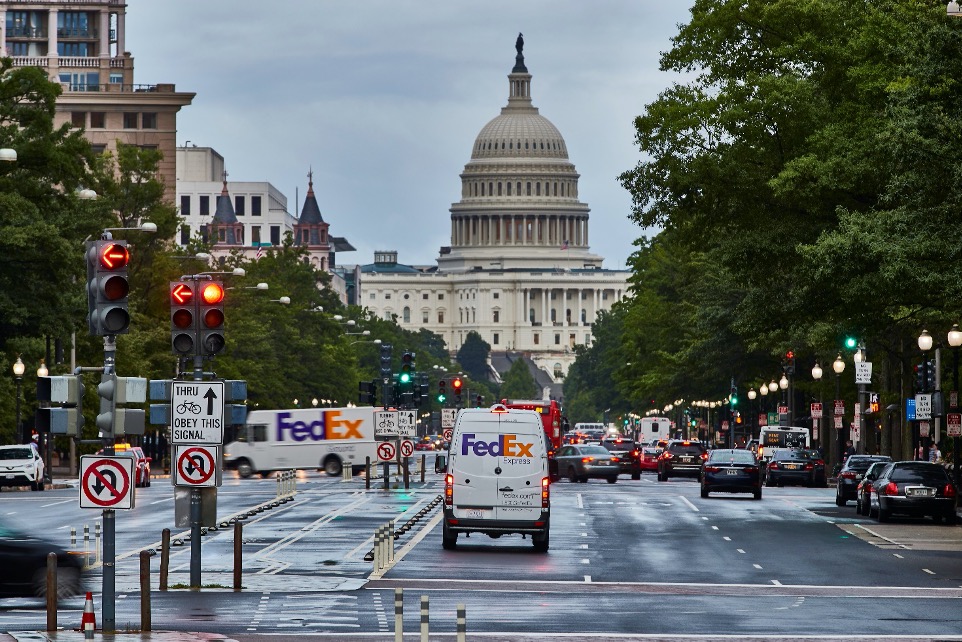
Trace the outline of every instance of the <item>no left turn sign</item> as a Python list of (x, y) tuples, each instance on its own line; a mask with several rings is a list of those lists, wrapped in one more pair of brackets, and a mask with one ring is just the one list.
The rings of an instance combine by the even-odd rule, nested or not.
[(176, 468), (175, 486), (206, 487), (216, 486), (217, 453), (216, 447), (202, 446), (191, 446), (177, 445), (175, 454)]
[(394, 443), (386, 441), (384, 442), (379, 442), (377, 447), (378, 461), (381, 462), (386, 462), (393, 461), (396, 456), (396, 447)]
[(133, 476), (134, 458), (127, 456), (81, 456), (80, 508), (117, 509), (131, 509), (134, 505), (134, 494), (131, 480)]

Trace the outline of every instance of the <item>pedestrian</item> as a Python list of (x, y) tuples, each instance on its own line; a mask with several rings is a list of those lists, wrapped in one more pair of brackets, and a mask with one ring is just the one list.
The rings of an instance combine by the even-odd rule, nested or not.
[(843, 458), (843, 461), (848, 459), (849, 456), (856, 454), (856, 450), (853, 444), (853, 440), (847, 440)]
[(941, 458), (941, 453), (934, 439), (930, 445), (928, 453), (928, 461), (933, 462), (938, 462)]
[(926, 461), (928, 458), (928, 449), (925, 448), (924, 444), (920, 442), (918, 447), (915, 452), (915, 461)]

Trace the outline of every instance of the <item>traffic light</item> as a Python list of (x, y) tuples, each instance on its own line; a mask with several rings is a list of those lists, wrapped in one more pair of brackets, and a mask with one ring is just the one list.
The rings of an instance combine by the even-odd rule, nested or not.
[(381, 344), (380, 349), (380, 375), (383, 380), (390, 380), (393, 374), (392, 363), (392, 345), (388, 344)]
[(483, 407), (483, 396), (480, 394), (478, 394), (475, 399), (475, 401), (476, 407), (480, 408)]
[(196, 343), (197, 334), (196, 317), (196, 303), (192, 286), (188, 283), (181, 281), (177, 282), (170, 282), (169, 287), (171, 308), (170, 312), (171, 330), (171, 341), (172, 353), (180, 355), (193, 355)]
[(199, 347), (204, 355), (214, 355), (222, 351), (225, 346), (224, 329), (225, 316), (224, 311), (224, 304), (225, 292), (223, 282), (209, 281), (199, 285), (198, 311), (199, 339)]
[(98, 389), (98, 394), (101, 398), (100, 411), (95, 420), (101, 437), (110, 438), (131, 435), (144, 435), (146, 412), (141, 409), (118, 408), (118, 404), (133, 403), (145, 403), (147, 398), (147, 379), (136, 377), (122, 377), (112, 374), (103, 374)]
[(926, 377), (926, 363), (924, 360), (920, 363), (913, 366), (915, 377), (915, 389), (917, 393), (925, 393)]
[(786, 353), (785, 372), (789, 375), (793, 375), (795, 372), (795, 354), (793, 350), (788, 350)]
[(936, 363), (931, 360), (927, 360), (925, 374), (926, 392), (933, 392), (937, 389), (936, 382)]
[(429, 402), (429, 379), (427, 373), (423, 373), (419, 375), (419, 384), (418, 405), (420, 406)]
[(454, 395), (454, 400), (456, 405), (460, 406), (462, 402), (462, 394), (463, 381), (459, 377), (452, 380), (452, 387)]
[(444, 379), (440, 379), (438, 383), (438, 392), (437, 401), (443, 405), (447, 398), (447, 383)]
[(114, 335), (127, 332), (130, 320), (128, 305), (129, 284), (127, 267), (130, 259), (126, 241), (98, 240), (86, 242), (88, 313), (88, 329), (90, 334), (96, 336)]
[(371, 381), (359, 381), (359, 405), (375, 405), (376, 401), (377, 380)]
[(37, 384), (37, 400), (64, 405), (60, 407), (43, 407), (37, 409), (35, 417), (36, 428), (40, 432), (46, 432), (71, 436), (80, 436), (84, 421), (82, 410), (82, 401), (84, 393), (84, 388), (81, 377), (77, 375), (67, 375), (63, 376), (54, 376), (38, 377)]
[(402, 385), (411, 383), (413, 381), (415, 372), (415, 353), (407, 351), (403, 353), (401, 367), (399, 375), (399, 381)]

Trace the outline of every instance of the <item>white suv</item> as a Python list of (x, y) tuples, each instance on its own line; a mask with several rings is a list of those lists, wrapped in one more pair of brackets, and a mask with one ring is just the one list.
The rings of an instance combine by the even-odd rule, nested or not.
[(44, 463), (37, 450), (31, 445), (7, 445), (0, 447), (0, 489), (4, 486), (28, 486), (35, 491), (44, 491)]

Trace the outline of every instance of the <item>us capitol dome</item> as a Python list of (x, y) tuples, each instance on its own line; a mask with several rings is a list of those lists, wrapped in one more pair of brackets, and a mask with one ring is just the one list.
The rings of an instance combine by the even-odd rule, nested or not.
[(574, 346), (592, 342), (592, 325), (598, 314), (611, 308), (627, 292), (629, 271), (603, 269), (602, 258), (589, 252), (589, 207), (579, 200), (578, 175), (560, 131), (532, 105), (531, 80), (523, 58), (523, 39), (518, 35), (515, 64), (509, 75), (508, 105), (482, 128), (471, 148), (470, 158), (461, 174), (461, 199), (450, 207), (451, 243), (441, 248), (436, 267), (399, 264), (397, 250), (375, 251), (375, 262), (361, 267), (356, 303), (384, 319), (395, 319), (402, 328), (416, 331), (422, 328), (441, 335), (452, 355), (459, 350), (469, 332), (477, 332), (491, 347), (492, 379), (507, 370), (515, 359), (525, 359), (537, 366), (538, 398), (560, 398), (563, 379), (575, 357)]

